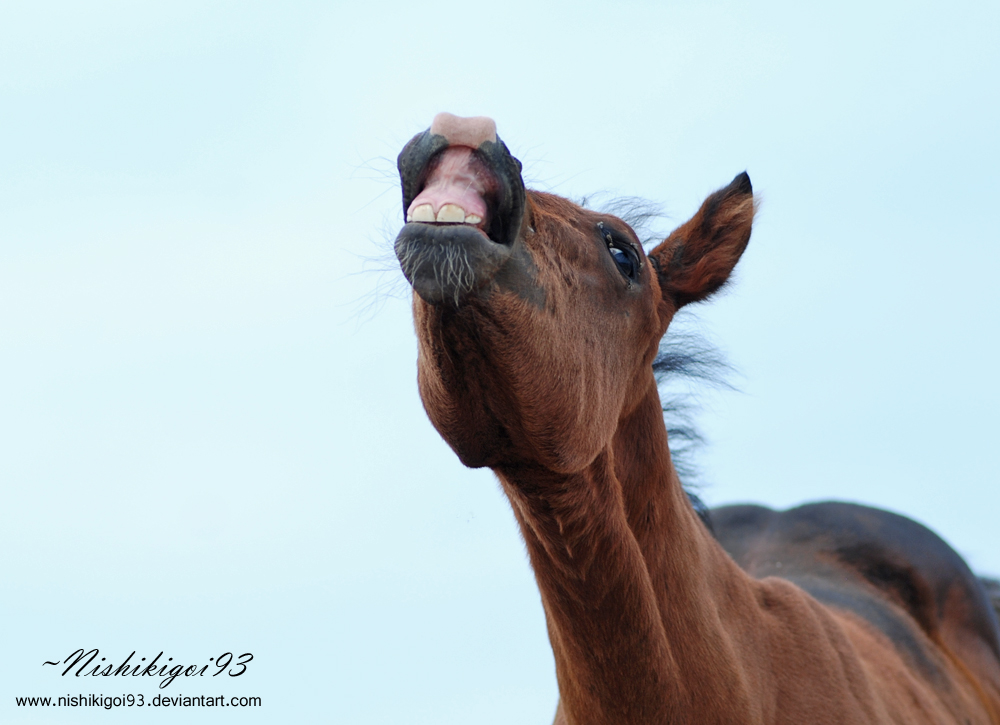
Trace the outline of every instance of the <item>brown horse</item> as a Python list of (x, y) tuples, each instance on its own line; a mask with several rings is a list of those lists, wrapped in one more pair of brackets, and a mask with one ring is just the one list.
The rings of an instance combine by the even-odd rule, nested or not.
[(420, 394), (431, 421), (466, 466), (492, 468), (503, 486), (524, 537), (544, 606), (561, 697), (555, 723), (633, 724), (659, 723), (1000, 723), (1000, 632), (987, 593), (959, 556), (931, 531), (903, 517), (854, 504), (820, 503), (781, 512), (751, 505), (713, 509), (714, 535), (694, 511), (673, 467), (652, 364), (669, 323), (681, 306), (707, 298), (725, 283), (750, 238), (755, 198), (745, 172), (707, 199), (696, 214), (647, 255), (632, 229), (615, 216), (590, 211), (552, 194), (525, 191), (519, 168), (487, 118), (462, 119), (442, 113), (398, 157), (407, 222), (395, 242), (403, 272), (413, 286)]

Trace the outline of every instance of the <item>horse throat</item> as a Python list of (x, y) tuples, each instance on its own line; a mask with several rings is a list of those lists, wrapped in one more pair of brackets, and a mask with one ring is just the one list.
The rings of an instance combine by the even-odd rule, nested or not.
[[(691, 508), (671, 462), (655, 382), (637, 408), (622, 420), (613, 440), (583, 471), (564, 475), (532, 465), (496, 469), (524, 536), (546, 613), (562, 700), (561, 713), (568, 723), (684, 722), (683, 711), (698, 699), (684, 662), (692, 656), (692, 639), (710, 643), (713, 593), (707, 588), (705, 573), (721, 551)], [(637, 693), (634, 698), (622, 698), (622, 691)], [(603, 710), (615, 702), (616, 712)]]

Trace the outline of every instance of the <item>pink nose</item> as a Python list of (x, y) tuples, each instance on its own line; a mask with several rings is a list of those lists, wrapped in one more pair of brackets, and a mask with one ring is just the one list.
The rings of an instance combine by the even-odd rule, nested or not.
[(442, 112), (436, 115), (430, 127), (431, 134), (444, 136), (450, 146), (466, 146), (476, 149), (485, 141), (496, 142), (496, 124), (491, 118), (481, 116), (465, 118)]

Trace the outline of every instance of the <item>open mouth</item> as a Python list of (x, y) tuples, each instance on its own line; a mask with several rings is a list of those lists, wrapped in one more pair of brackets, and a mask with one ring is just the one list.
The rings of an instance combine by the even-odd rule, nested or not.
[(435, 304), (445, 302), (460, 303), (466, 296), (489, 287), (497, 271), (511, 258), (523, 216), (526, 199), (520, 164), (496, 135), (493, 120), (480, 117), (465, 119), (440, 113), (429, 130), (415, 136), (400, 153), (397, 163), (400, 173), (406, 222), (394, 245), (403, 273), (423, 300)]
[(489, 222), (491, 218), (490, 207), (496, 210), (496, 197), (499, 186), (496, 176), (471, 148), (463, 146), (451, 146), (438, 153), (429, 163), (421, 189), (407, 209), (406, 222), (413, 222), (452, 225), (464, 225), (478, 228), (489, 237)]

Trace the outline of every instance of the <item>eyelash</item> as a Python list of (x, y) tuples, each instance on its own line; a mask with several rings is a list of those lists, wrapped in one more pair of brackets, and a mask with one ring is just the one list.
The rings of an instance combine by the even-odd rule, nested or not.
[(639, 272), (642, 266), (642, 259), (632, 244), (617, 241), (611, 233), (605, 230), (603, 222), (599, 222), (598, 226), (612, 258), (619, 270), (631, 283), (637, 280)]

